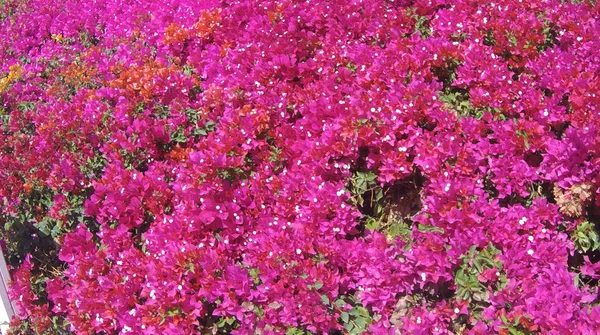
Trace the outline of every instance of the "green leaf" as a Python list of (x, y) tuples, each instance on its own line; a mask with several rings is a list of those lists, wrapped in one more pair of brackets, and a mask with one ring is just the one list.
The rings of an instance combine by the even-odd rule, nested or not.
[(341, 318), (344, 323), (348, 323), (349, 319), (349, 314), (346, 312), (342, 312), (340, 315)]
[(52, 227), (50, 227), (50, 225), (47, 220), (47, 218), (45, 218), (36, 224), (35, 223), (36, 228), (45, 235), (47, 236), (51, 235), (52, 231)]
[(335, 305), (339, 308), (340, 308), (346, 305), (346, 303), (342, 298), (335, 300)]
[(354, 320), (354, 322), (355, 324), (362, 329), (365, 329), (367, 324), (366, 319), (361, 317)]
[(462, 268), (458, 269), (455, 275), (455, 281), (457, 284), (464, 285), (466, 281), (465, 277), (464, 270), (465, 269)]
[(171, 316), (169, 317), (175, 316), (179, 314), (180, 314), (180, 310), (178, 309), (174, 309), (176, 310), (171, 310), (167, 312), (167, 316)]
[(346, 323), (345, 325), (344, 323), (344, 328), (349, 332), (351, 332), (353, 330), (354, 326), (352, 323)]
[(444, 230), (438, 227), (425, 225), (423, 224), (418, 224), (417, 228), (418, 228), (419, 231), (424, 232), (438, 232), (443, 234), (444, 232)]
[(285, 334), (288, 335), (303, 335), (306, 333), (303, 330), (295, 327), (290, 327), (292, 328), (288, 328)]
[(507, 329), (509, 330), (508, 331), (510, 335), (523, 335), (523, 333), (512, 327), (511, 327)]
[(357, 306), (356, 308), (361, 316), (363, 316), (368, 318), (370, 317), (369, 315), (369, 311), (368, 313), (367, 309), (362, 306)]
[(380, 225), (380, 222), (377, 220), (371, 217), (368, 217), (365, 224), (365, 228), (369, 230), (378, 230)]
[(323, 283), (318, 281), (316, 283), (315, 281), (314, 288), (318, 290), (319, 289), (323, 287)]
[(519, 325), (520, 324), (520, 320), (522, 316), (523, 315), (518, 315), (513, 322), (513, 326), (515, 327)]
[(472, 245), (469, 250), (469, 258), (475, 257), (474, 256), (475, 254), (477, 249), (477, 245)]
[(217, 123), (209, 120), (205, 122), (205, 129), (209, 132), (215, 131)]
[(62, 232), (63, 225), (61, 221), (58, 221), (52, 228), (51, 232), (51, 236), (54, 238), (55, 238), (62, 235), (63, 231)]
[(374, 202), (375, 200), (375, 202), (379, 202), (382, 198), (383, 200), (383, 190), (382, 188), (378, 188), (375, 194)]
[(326, 305), (329, 305), (330, 303), (330, 301), (328, 297), (326, 296), (328, 295), (321, 295), (320, 297), (322, 302)]

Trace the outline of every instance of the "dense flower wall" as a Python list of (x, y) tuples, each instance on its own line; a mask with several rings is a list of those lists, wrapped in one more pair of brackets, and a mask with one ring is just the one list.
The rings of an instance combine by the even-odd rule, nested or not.
[(0, 221), (13, 277), (11, 293), (20, 315), (11, 322), (13, 334), (600, 334), (600, 262), (600, 6), (596, 1), (510, 0), (195, 1), (191, 0), (0, 0)]

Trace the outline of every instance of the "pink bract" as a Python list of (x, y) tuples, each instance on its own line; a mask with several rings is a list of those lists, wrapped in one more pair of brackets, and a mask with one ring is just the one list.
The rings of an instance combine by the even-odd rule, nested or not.
[(12, 269), (11, 295), (20, 313), (12, 322), (11, 334), (64, 334), (361, 334), (600, 334), (598, 284), (600, 276), (600, 109), (600, 4), (596, 1), (521, 0), (481, 1), (288, 1), (141, 1), (7, 0), (0, 9), (0, 191), (4, 237)]

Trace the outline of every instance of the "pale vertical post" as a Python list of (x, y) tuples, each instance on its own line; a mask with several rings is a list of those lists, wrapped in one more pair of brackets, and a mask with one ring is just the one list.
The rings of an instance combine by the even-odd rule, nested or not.
[(9, 297), (8, 292), (8, 286), (10, 279), (10, 274), (8, 270), (5, 258), (1, 246), (0, 248), (0, 297), (2, 305), (0, 312), (0, 324), (1, 322), (0, 330), (4, 333), (8, 327), (7, 325), (15, 314), (15, 309)]

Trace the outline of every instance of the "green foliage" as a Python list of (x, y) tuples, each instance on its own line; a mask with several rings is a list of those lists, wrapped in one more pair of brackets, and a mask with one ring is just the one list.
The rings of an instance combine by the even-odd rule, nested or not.
[(448, 91), (439, 95), (439, 99), (458, 114), (460, 116), (464, 117), (471, 116), (479, 120), (483, 117), (483, 111), (475, 109), (470, 103), (469, 97), (468, 93), (463, 93), (454, 91)]
[(536, 49), (539, 53), (541, 53), (548, 49), (549, 49), (558, 44), (558, 38), (557, 40), (558, 33), (556, 28), (554, 24), (548, 19), (544, 18), (544, 24), (543, 33), (545, 38), (544, 42), (537, 46)]
[(594, 224), (588, 221), (584, 221), (578, 225), (575, 230), (571, 237), (577, 250), (583, 253), (590, 251), (596, 251), (600, 249), (600, 238), (598, 232), (595, 227)]
[(500, 318), (503, 324), (499, 328), (505, 330), (511, 335), (532, 335), (537, 333), (526, 329), (521, 323), (522, 319), (523, 320), (528, 318), (525, 316), (518, 316), (512, 321), (507, 318), (504, 314), (500, 314)]
[[(138, 147), (132, 152), (130, 152), (125, 149), (120, 149), (119, 152), (124, 165), (127, 170), (140, 170), (142, 166), (145, 166), (148, 155), (146, 150)], [(164, 149), (167, 151), (169, 149)]]
[(592, 7), (596, 5), (598, 1), (596, 0), (561, 0), (562, 4), (563, 3), (569, 2), (576, 5), (586, 4)]
[(510, 45), (514, 47), (516, 47), (518, 43), (515, 34), (512, 32), (508, 31), (506, 34), (506, 38), (508, 39)]
[[(74, 229), (77, 224), (86, 220), (83, 205), (86, 198), (86, 194), (77, 194), (65, 193), (69, 206), (63, 209), (59, 213), (66, 219), (55, 219), (48, 216), (43, 216), (33, 224), (35, 227), (46, 236), (51, 236), (54, 240), (58, 240), (59, 237)], [(47, 193), (40, 199), (40, 203), (44, 205), (45, 209), (53, 207), (52, 194)]]
[(188, 64), (186, 64), (182, 66), (182, 70), (184, 74), (188, 77), (191, 77), (194, 73), (194, 67)]
[(346, 331), (351, 335), (355, 335), (362, 334), (368, 330), (369, 326), (373, 321), (373, 319), (368, 310), (358, 303), (352, 298), (347, 298), (343, 296), (336, 300), (335, 304), (338, 308), (342, 308), (348, 304), (347, 300), (350, 300), (350, 304), (354, 305), (352, 309), (348, 311), (344, 311), (340, 313), (340, 319), (341, 323)]
[(229, 182), (234, 182), (235, 180), (242, 179), (248, 179), (248, 177), (246, 173), (242, 168), (238, 167), (233, 167), (229, 168), (218, 168), (216, 172), (218, 177), (222, 179)]
[(412, 230), (411, 225), (407, 222), (401, 219), (392, 221), (386, 228), (385, 231), (386, 235), (390, 238), (400, 237), (404, 240), (409, 240), (412, 234)]
[(234, 327), (236, 322), (239, 321), (233, 316), (225, 316), (227, 317), (222, 317), (217, 321), (216, 325), (220, 328), (230, 327)]
[(462, 42), (468, 38), (469, 36), (467, 33), (463, 32), (459, 33), (455, 33), (451, 35), (451, 39), (454, 41), (458, 42)]
[(281, 160), (282, 158), (282, 150), (279, 148), (275, 146), (271, 146), (270, 150), (270, 154), (269, 161), (272, 162), (277, 162)]
[(425, 16), (421, 16), (415, 13), (415, 10), (411, 8), (409, 12), (412, 18), (415, 19), (415, 33), (419, 33), (422, 39), (426, 39), (432, 35), (432, 30), (429, 26), (429, 20), (430, 19)]
[(471, 105), (469, 92), (457, 89), (449, 88), (439, 92), (438, 96), (440, 101), (444, 103), (447, 109), (456, 113), (458, 117), (464, 118), (471, 117), (478, 120), (482, 119), (485, 113), (489, 113), (493, 115), (495, 119), (499, 119), (501, 120), (506, 119), (499, 109), (491, 107), (478, 107)]
[[(351, 206), (355, 206), (362, 212), (361, 222), (366, 230), (375, 231), (385, 234), (389, 241), (394, 241), (398, 236), (403, 241), (407, 242), (406, 249), (410, 248), (413, 227), (412, 218), (418, 212), (419, 192), (413, 182), (404, 183), (392, 185), (387, 185), (381, 186), (377, 181), (377, 175), (372, 172), (366, 172), (356, 171), (349, 180), (345, 190), (350, 193), (350, 197), (347, 201)], [(433, 227), (422, 226), (423, 231), (443, 233), (443, 230)]]
[(444, 233), (444, 230), (438, 227), (425, 225), (419, 223), (417, 227), (420, 232), (432, 233), (430, 232)]
[(101, 176), (104, 169), (106, 165), (107, 161), (104, 155), (100, 151), (96, 151), (94, 156), (91, 158), (87, 158), (86, 162), (80, 166), (80, 170), (86, 177), (91, 179), (98, 178)]
[(9, 133), (8, 132), (8, 126), (10, 122), (11, 118), (10, 113), (6, 109), (1, 106), (0, 107), (0, 130), (5, 134)]
[(543, 184), (539, 182), (535, 182), (530, 185), (526, 186), (529, 193), (529, 195), (527, 198), (523, 198), (521, 202), (523, 206), (527, 207), (531, 207), (532, 206), (534, 201), (539, 198), (545, 198), (544, 191), (542, 185)]
[(523, 130), (517, 130), (516, 133), (519, 137), (523, 138), (525, 147), (528, 149), (530, 148), (530, 146), (527, 132)]
[(258, 285), (262, 282), (259, 275), (259, 270), (256, 268), (249, 268), (249, 274), (252, 279), (254, 284), (257, 285)]
[(174, 143), (185, 143), (187, 142), (187, 138), (185, 133), (185, 129), (182, 127), (178, 127), (176, 130), (170, 133), (170, 141)]
[(79, 33), (79, 38), (82, 44), (85, 48), (90, 48), (93, 46), (97, 45), (100, 41), (97, 37), (92, 34), (92, 35), (86, 30), (81, 30)]
[(483, 44), (487, 46), (495, 46), (496, 42), (494, 35), (494, 33), (492, 30), (488, 30), (485, 35), (483, 40)]
[(330, 301), (327, 295), (323, 294), (325, 295), (321, 295), (320, 297), (323, 304), (328, 305), (330, 304)]
[[(350, 181), (350, 185), (349, 190), (352, 195), (350, 200), (352, 205), (357, 205), (361, 207), (365, 205), (365, 199), (367, 196), (370, 203), (378, 203), (383, 197), (383, 189), (376, 183), (377, 175), (372, 172), (355, 172)], [(381, 212), (382, 208), (377, 208), (376, 215)]]
[(165, 119), (169, 118), (170, 114), (170, 111), (171, 107), (167, 105), (160, 104), (156, 104), (153, 109), (153, 110), (155, 113), (153, 116), (160, 119)]
[(191, 124), (192, 131), (191, 135), (195, 137), (208, 135), (208, 133), (215, 131), (217, 124), (216, 122), (210, 120), (206, 120), (202, 125), (202, 114), (197, 110), (189, 108), (184, 109), (184, 113), (186, 117), (189, 124)]
[(358, 65), (355, 64), (351, 62), (348, 62), (345, 67), (352, 73), (356, 73), (357, 69), (358, 69)]
[(204, 127), (199, 127), (194, 131), (194, 135), (196, 136), (199, 135), (206, 136), (208, 133), (213, 132), (215, 131), (217, 123), (209, 120), (204, 123)]
[[(485, 270), (496, 269), (500, 273), (503, 265), (496, 257), (501, 252), (491, 244), (479, 252), (476, 245), (472, 246), (466, 255), (461, 256), (462, 263), (455, 273), (455, 277), (456, 295), (458, 299), (467, 301), (474, 304), (486, 303), (489, 300), (488, 283), (480, 282), (479, 275), (483, 274)], [(499, 284), (496, 288), (502, 289), (506, 285), (507, 281), (506, 276), (501, 274), (499, 280)]]
[(302, 329), (294, 327), (291, 327), (286, 330), (285, 335), (311, 335), (312, 333)]
[(382, 187), (377, 182), (377, 175), (372, 172), (361, 172), (359, 171), (354, 173), (349, 182), (348, 189), (351, 194), (349, 201), (350, 205), (357, 206), (362, 209), (370, 209), (369, 213), (364, 215), (365, 227), (370, 230), (380, 230), (383, 224), (382, 221), (385, 211), (384, 192)]

